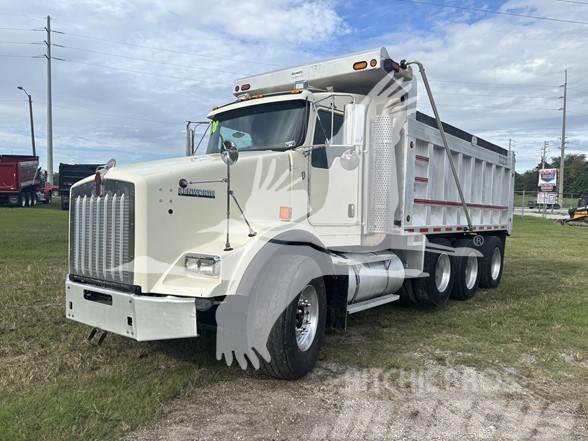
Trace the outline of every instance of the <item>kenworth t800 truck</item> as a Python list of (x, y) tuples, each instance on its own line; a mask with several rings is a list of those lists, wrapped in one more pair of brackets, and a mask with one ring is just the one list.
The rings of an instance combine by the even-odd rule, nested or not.
[[(495, 288), (501, 280), (505, 245), (512, 228), (514, 153), (440, 120), (422, 63), (392, 60), (384, 48), (237, 80), (232, 89), (236, 100), (209, 112), (207, 152), (175, 159), (118, 167), (113, 162), (71, 188), (69, 272), (66, 283), (66, 316), (103, 332), (113, 332), (139, 341), (197, 337), (203, 324), (216, 326), (217, 358), (261, 369), (278, 378), (297, 379), (309, 372), (316, 362), (326, 328), (345, 329), (347, 316), (397, 300), (402, 296), (418, 304), (442, 306), (451, 298), (467, 300), (480, 288)], [(435, 116), (428, 116), (416, 110), (418, 72)]]

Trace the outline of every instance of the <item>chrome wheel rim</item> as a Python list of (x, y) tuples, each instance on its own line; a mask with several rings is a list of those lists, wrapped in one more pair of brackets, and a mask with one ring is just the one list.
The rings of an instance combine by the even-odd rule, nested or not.
[(315, 287), (311, 285), (307, 285), (299, 296), (298, 301), (295, 324), (296, 339), (299, 350), (303, 352), (307, 351), (312, 345), (314, 341), (318, 327), (319, 310), (318, 305), (318, 295)]
[(446, 254), (441, 254), (437, 260), (435, 270), (435, 281), (436, 287), (439, 292), (445, 292), (449, 284), (451, 275), (451, 265), (449, 256)]
[(476, 283), (477, 278), (478, 274), (478, 260), (475, 255), (471, 255), (467, 257), (465, 273), (465, 280), (467, 289), (469, 290), (473, 289)]
[(502, 258), (500, 250), (497, 246), (493, 252), (491, 259), (491, 274), (492, 280), (497, 280), (500, 274), (502, 263)]

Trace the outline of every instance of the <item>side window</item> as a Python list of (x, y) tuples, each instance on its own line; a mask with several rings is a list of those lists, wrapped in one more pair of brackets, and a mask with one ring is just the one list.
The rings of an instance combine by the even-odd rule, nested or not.
[[(343, 141), (343, 133), (342, 129), (344, 120), (344, 115), (336, 113), (332, 115), (330, 111), (324, 110), (318, 110), (313, 139), (313, 145), (321, 145), (329, 143), (337, 145), (341, 145)], [(311, 163), (312, 167), (328, 169), (333, 159), (329, 160), (329, 157), (335, 154), (334, 150), (329, 152), (327, 147), (316, 148), (312, 152)], [(333, 137), (331, 141), (331, 124), (333, 122)]]
[[(313, 144), (316, 145), (326, 144), (329, 139), (330, 142), (331, 132), (331, 112), (326, 110), (319, 110), (314, 132)], [(343, 114), (334, 113), (333, 118), (333, 139), (331, 144), (341, 144), (343, 137), (342, 129), (344, 118)]]
[(218, 127), (216, 128), (213, 127), (213, 133), (211, 134), (216, 151), (219, 151), (220, 146), (222, 142), (228, 140), (234, 142), (236, 146), (240, 149), (245, 149), (250, 148), (252, 144), (252, 140), (251, 136), (247, 133), (234, 130), (229, 127), (222, 126)]

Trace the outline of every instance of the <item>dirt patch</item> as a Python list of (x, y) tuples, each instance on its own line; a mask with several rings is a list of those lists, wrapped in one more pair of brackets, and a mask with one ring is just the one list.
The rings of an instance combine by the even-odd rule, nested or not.
[(127, 441), (250, 440), (406, 440), (531, 439), (540, 440), (583, 439), (588, 429), (588, 418), (581, 403), (565, 400), (551, 401), (535, 390), (513, 371), (481, 370), (465, 367), (452, 368), (434, 365), (422, 370), (407, 371), (371, 369), (352, 369), (337, 365), (321, 363), (310, 376), (299, 382), (282, 382), (254, 375), (242, 377), (236, 381), (218, 384), (195, 390), (186, 396), (171, 402), (156, 426), (129, 435)]

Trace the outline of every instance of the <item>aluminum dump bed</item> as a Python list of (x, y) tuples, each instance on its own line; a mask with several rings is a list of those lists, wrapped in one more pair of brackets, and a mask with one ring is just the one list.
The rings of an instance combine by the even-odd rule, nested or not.
[[(461, 231), (467, 226), (467, 222), (457, 188), (435, 119), (417, 111), (414, 118), (409, 118), (404, 162), (404, 170), (398, 171), (405, 176), (400, 182), (404, 182), (404, 187), (401, 191), (402, 199), (399, 205), (402, 209), (401, 224), (406, 231), (433, 234), (443, 234)], [(512, 152), (453, 126), (444, 123), (444, 127), (470, 215), (474, 231), (503, 230), (511, 231), (512, 225), (515, 157)]]

